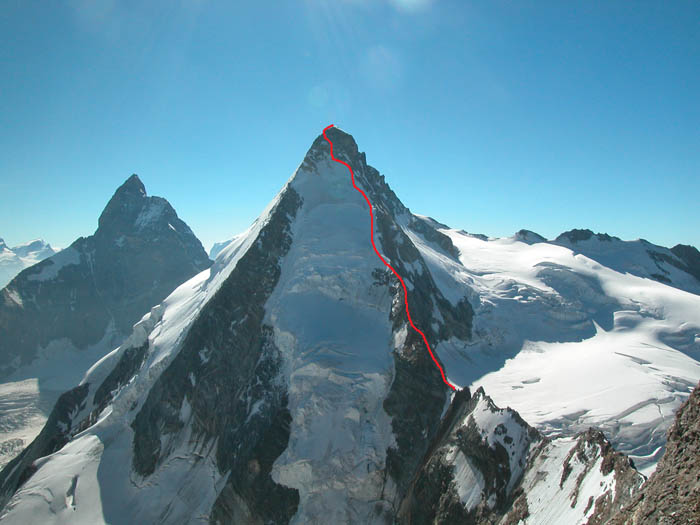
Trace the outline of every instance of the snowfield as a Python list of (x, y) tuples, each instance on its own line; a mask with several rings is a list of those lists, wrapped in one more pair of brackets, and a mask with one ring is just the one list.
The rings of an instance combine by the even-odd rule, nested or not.
[(275, 327), (276, 343), (284, 355), (292, 421), (289, 446), (274, 464), (272, 476), (275, 481), (300, 490), (300, 508), (291, 523), (344, 523), (349, 519), (360, 524), (381, 520), (372, 510), (383, 492), (385, 451), (393, 442), (391, 420), (382, 407), (393, 377), (391, 310), (392, 298), (385, 287), (373, 286), (372, 271), (383, 266), (369, 243), (369, 219), (364, 198), (350, 186), (347, 168), (337, 163), (318, 163), (317, 172), (299, 169), (291, 185), (305, 200), (294, 223), (292, 248), (285, 258), (281, 279), (266, 306), (267, 323)]
[(468, 346), (444, 342), (437, 349), (451, 380), (463, 386), (483, 387), (497, 405), (514, 407), (526, 421), (548, 435), (571, 435), (592, 426), (601, 428), (617, 449), (631, 456), (642, 473), (651, 474), (658, 460), (675, 411), (700, 379), (700, 296), (652, 280), (614, 270), (568, 248), (544, 242), (529, 244), (513, 238), (484, 240), (456, 230), (442, 229), (459, 250), (459, 264), (442, 256), (425, 242), (421, 248), (429, 261), (475, 292), (470, 298), (475, 309), (474, 339)]

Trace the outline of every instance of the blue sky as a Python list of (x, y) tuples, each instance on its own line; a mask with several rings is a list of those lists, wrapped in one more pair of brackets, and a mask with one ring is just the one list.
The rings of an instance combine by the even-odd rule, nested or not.
[(139, 173), (150, 194), (166, 197), (207, 247), (244, 229), (284, 184), (324, 126), (332, 122), (349, 132), (407, 206), (457, 228), (503, 237), (525, 227), (550, 238), (573, 227), (584, 227), (630, 239), (641, 237), (663, 245), (700, 244), (700, 9), (698, 2), (560, 2), (433, 0), (311, 0), (266, 2), (74, 0), (60, 1), (5, 0), (0, 6), (0, 235), (13, 245), (39, 236), (60, 247), (94, 231), (98, 215), (118, 185), (132, 173)]

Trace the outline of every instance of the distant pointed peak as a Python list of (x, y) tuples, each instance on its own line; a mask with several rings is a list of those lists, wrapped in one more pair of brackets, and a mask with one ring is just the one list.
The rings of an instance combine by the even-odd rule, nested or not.
[(595, 233), (589, 229), (573, 229), (559, 235), (554, 241), (555, 243), (569, 242), (574, 244), (582, 241), (586, 241), (592, 238), (596, 238), (600, 241), (604, 241), (609, 242), (615, 240), (620, 240), (618, 237), (611, 236), (606, 233)]
[(98, 227), (102, 227), (111, 222), (122, 220), (126, 216), (135, 214), (141, 209), (148, 200), (147, 194), (143, 183), (137, 175), (133, 174), (116, 190), (103, 211), (98, 221)]
[(143, 197), (147, 196), (146, 190), (144, 184), (140, 179), (137, 174), (132, 174), (116, 191), (115, 195), (123, 193), (135, 194), (139, 194), (143, 196)]
[(56, 253), (55, 251), (44, 239), (35, 239), (11, 248), (19, 257), (26, 257), (32, 254), (36, 255), (41, 253), (48, 254)]
[(520, 229), (515, 235), (516, 239), (527, 244), (533, 244), (537, 243), (546, 242), (546, 239), (542, 236), (533, 231), (525, 229)]
[(24, 248), (31, 249), (36, 249), (45, 247), (50, 245), (44, 239), (38, 238), (26, 242), (16, 246), (12, 249)]

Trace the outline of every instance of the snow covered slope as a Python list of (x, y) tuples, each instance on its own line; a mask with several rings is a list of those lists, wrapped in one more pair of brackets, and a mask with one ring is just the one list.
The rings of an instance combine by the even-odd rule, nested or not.
[(425, 246), (424, 254), (475, 292), (471, 299), (475, 308), (474, 339), (468, 344), (442, 343), (438, 350), (452, 379), (463, 385), (483, 386), (498, 404), (514, 407), (525, 420), (547, 434), (563, 432), (570, 436), (593, 425), (602, 429), (620, 451), (630, 454), (645, 474), (651, 472), (658, 461), (673, 414), (700, 378), (700, 296), (629, 273), (621, 273), (571, 249), (545, 242), (526, 243), (515, 238), (485, 240), (454, 230), (443, 228), (459, 251), (459, 265), (444, 260)]
[(10, 248), (5, 244), (4, 240), (0, 238), (0, 289), (4, 287), (22, 270), (39, 262), (57, 252), (47, 243), (40, 239), (34, 240), (21, 245)]

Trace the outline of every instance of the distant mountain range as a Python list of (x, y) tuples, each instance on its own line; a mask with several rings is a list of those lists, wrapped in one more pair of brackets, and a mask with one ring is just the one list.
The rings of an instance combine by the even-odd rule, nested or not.
[[(403, 278), (408, 294), (371, 248), (367, 205), (352, 185), (347, 168), (331, 159), (328, 141), (318, 136), (293, 175), (256, 221), (245, 231), (210, 253), (213, 265), (202, 259), (202, 250), (179, 245), (188, 269), (183, 283), (139, 320), (119, 347), (100, 360), (58, 400), (38, 437), (0, 472), (0, 517), (7, 523), (363, 523), (595, 524), (623, 523), (626, 515), (651, 524), (649, 501), (658, 502), (666, 515), (692, 523), (697, 480), (685, 468), (697, 450), (697, 393), (690, 395), (700, 380), (700, 299), (696, 249), (682, 245), (669, 250), (643, 241), (628, 242), (586, 230), (571, 230), (550, 242), (527, 230), (502, 240), (471, 234), (409, 211), (347, 133), (333, 127), (327, 131), (335, 156), (352, 167), (356, 183), (373, 203), (374, 238), (379, 252)], [(118, 192), (128, 194), (107, 206), (105, 224), (113, 224), (99, 266), (115, 260), (138, 265), (129, 279), (101, 279), (100, 298), (124, 290), (114, 311), (135, 313), (139, 290), (148, 290), (164, 263), (134, 234), (161, 214), (142, 204), (141, 185), (131, 179)], [(68, 269), (96, 259), (77, 248), (50, 265), (45, 262), (23, 272), (2, 293), (7, 315), (29, 307), (51, 280), (74, 282)], [(44, 313), (60, 298), (70, 304), (92, 294), (77, 294), (61, 287), (21, 322), (39, 344), (56, 315)], [(86, 344), (101, 336), (86, 328), (109, 325), (111, 317), (97, 317), (69, 334)], [(421, 329), (457, 392), (445, 385), (420, 336), (409, 324), (406, 298), (413, 323)], [(0, 351), (0, 363), (32, 363), (34, 343), (24, 352)], [(147, 243), (184, 230), (181, 224), (161, 219)], [(674, 505), (672, 479), (682, 479), (687, 488)], [(121, 248), (133, 248), (127, 257), (116, 257)], [(90, 314), (102, 311), (86, 301)]]
[(20, 272), (25, 268), (33, 265), (50, 256), (57, 252), (49, 244), (40, 239), (34, 240), (27, 243), (10, 248), (6, 244), (4, 240), (0, 237), (0, 288), (3, 288), (8, 283)]

